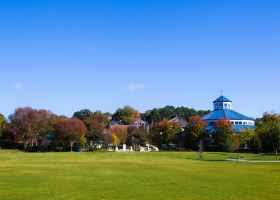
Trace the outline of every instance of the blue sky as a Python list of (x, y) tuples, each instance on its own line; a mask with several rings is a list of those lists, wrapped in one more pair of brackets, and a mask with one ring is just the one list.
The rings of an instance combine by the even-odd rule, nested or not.
[(280, 95), (279, 90), (280, 60), (280, 5), (280, 1), (250, 0), (127, 0), (36, 0), (0, 0), (0, 49), (1, 95), (0, 112), (8, 116), (19, 106), (31, 106), (35, 108), (46, 108), (58, 114), (72, 115), (75, 111), (85, 108), (113, 112), (119, 107), (130, 104), (141, 111), (167, 105), (192, 107), (196, 109), (212, 109), (212, 101), (220, 95), (220, 91), (224, 90), (224, 95), (232, 100), (234, 109), (252, 117), (261, 116), (262, 110), (280, 112)]

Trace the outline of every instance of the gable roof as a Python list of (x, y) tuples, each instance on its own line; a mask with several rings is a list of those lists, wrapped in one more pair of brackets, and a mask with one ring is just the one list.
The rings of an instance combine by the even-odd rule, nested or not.
[(225, 118), (229, 120), (254, 120), (254, 119), (241, 114), (235, 111), (231, 110), (216, 110), (208, 114), (203, 117), (203, 120), (207, 121), (212, 120), (217, 120)]
[(227, 98), (223, 96), (220, 96), (220, 97), (213, 102), (213, 103), (224, 102), (233, 102)]

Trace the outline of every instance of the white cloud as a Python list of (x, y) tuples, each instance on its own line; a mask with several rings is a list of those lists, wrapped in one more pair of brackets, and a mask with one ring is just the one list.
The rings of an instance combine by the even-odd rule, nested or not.
[(128, 85), (125, 87), (125, 90), (130, 91), (132, 91), (144, 89), (145, 85), (144, 87), (144, 84), (140, 83), (132, 83)]
[(23, 88), (23, 84), (20, 82), (19, 82), (15, 84), (15, 89), (17, 90), (21, 90)]

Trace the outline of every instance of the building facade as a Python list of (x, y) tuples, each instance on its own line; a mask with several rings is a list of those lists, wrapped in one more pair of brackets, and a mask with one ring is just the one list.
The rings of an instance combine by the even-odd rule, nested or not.
[(232, 101), (231, 101), (227, 98), (223, 96), (222, 96), (213, 102), (213, 104), (214, 110), (210, 113), (204, 116), (203, 119), (207, 124), (210, 131), (214, 131), (214, 123), (221, 119), (226, 119), (230, 121), (232, 125), (235, 132), (239, 132), (244, 129), (248, 128), (253, 129), (255, 129), (255, 122), (253, 118), (249, 117), (248, 117), (233, 110), (232, 109)]

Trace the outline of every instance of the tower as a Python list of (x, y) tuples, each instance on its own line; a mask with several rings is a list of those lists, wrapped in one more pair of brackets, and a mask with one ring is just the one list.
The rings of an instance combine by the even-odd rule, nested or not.
[(231, 110), (232, 108), (232, 101), (227, 98), (223, 96), (221, 96), (213, 102), (214, 110)]

